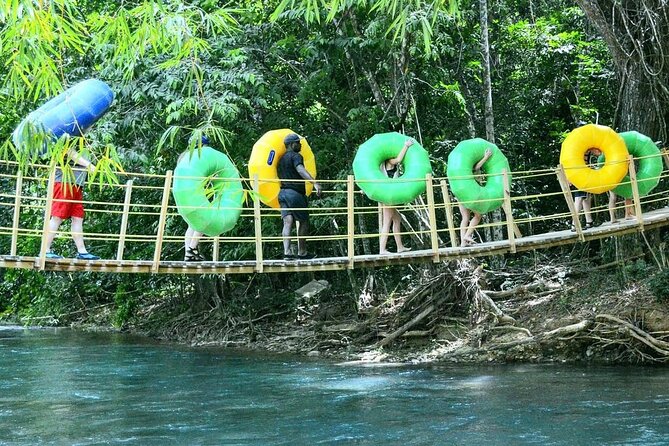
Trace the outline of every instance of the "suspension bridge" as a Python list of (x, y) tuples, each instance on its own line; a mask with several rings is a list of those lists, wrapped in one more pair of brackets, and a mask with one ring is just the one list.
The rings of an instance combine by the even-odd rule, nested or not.
[[(639, 196), (633, 159), (629, 159), (629, 170), (635, 218), (585, 229), (581, 225), (563, 167), (503, 173), (505, 186), (502, 219), (480, 224), (478, 230), (490, 229), (505, 234), (504, 239), (460, 247), (457, 205), (449, 193), (447, 179), (428, 175), (424, 179), (426, 192), (413, 203), (397, 207), (401, 212), (414, 211), (415, 221), (403, 235), (412, 237), (414, 250), (386, 255), (369, 254), (370, 242), (379, 238), (379, 231), (363, 231), (379, 213), (378, 205), (365, 198), (356, 186), (352, 175), (340, 180), (318, 180), (324, 187), (325, 200), (311, 202), (311, 221), (324, 222), (307, 238), (308, 248), (340, 255), (306, 260), (289, 260), (266, 258), (264, 253), (281, 253), (280, 214), (276, 209), (262, 207), (257, 197), (258, 177), (245, 179), (248, 189), (248, 206), (243, 209), (237, 227), (229, 234), (201, 239), (201, 246), (211, 245), (211, 261), (189, 262), (173, 259), (183, 253), (184, 228), (171, 194), (174, 174), (118, 173), (119, 184), (88, 184), (85, 192), (86, 226), (94, 226), (95, 219), (104, 214), (105, 222), (110, 221), (107, 232), (83, 232), (87, 243), (116, 252), (114, 258), (96, 260), (46, 259), (45, 250), (51, 208), (53, 201), (53, 170), (39, 164), (21, 171), (15, 162), (5, 161), (0, 167), (0, 250), (0, 267), (49, 271), (175, 274), (237, 274), (324, 271), (443, 261), (530, 251), (643, 231), (669, 225), (669, 191), (662, 180), (658, 189), (643, 197)], [(557, 197), (561, 206), (542, 216), (533, 211), (532, 202)], [(254, 252), (249, 258), (221, 258), (221, 247), (235, 247), (234, 252)], [(609, 208), (605, 204), (593, 207), (592, 215), (605, 214), (608, 221)], [(515, 191), (542, 190), (538, 193), (521, 195), (511, 193), (510, 177)], [(70, 232), (57, 231), (57, 238), (70, 238)], [(661, 155), (669, 169), (669, 155), (663, 150)], [(574, 231), (569, 229), (572, 219), (576, 222)], [(240, 228), (247, 228), (249, 233), (240, 235)], [(333, 206), (325, 206), (321, 203), (337, 203)], [(669, 175), (666, 169), (660, 179)], [(150, 258), (140, 258), (150, 252)]]

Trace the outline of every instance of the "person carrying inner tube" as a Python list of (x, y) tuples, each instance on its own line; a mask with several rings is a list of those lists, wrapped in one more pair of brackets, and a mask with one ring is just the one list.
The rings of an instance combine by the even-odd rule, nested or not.
[[(594, 227), (594, 223), (591, 210), (592, 194), (588, 192), (579, 190), (570, 184), (572, 188), (572, 194), (574, 198), (574, 204), (577, 217), (583, 208), (586, 222), (584, 229), (589, 229)], [(597, 168), (599, 165), (597, 159), (602, 153), (600, 149), (596, 148), (591, 148), (584, 153), (584, 160), (587, 166), (591, 168)], [(575, 222), (572, 217), (571, 231), (575, 233), (576, 229)], [(614, 199), (613, 197), (615, 207), (615, 196)]]
[[(401, 237), (401, 214), (395, 207), (382, 203), (382, 227), (380, 237), (380, 248), (379, 253), (382, 255), (391, 253), (386, 248), (389, 232), (392, 224), (393, 234), (397, 248), (397, 253), (407, 252), (412, 249), (403, 245)], [(385, 173), (390, 178), (397, 178), (400, 174), (400, 167), (408, 149), (416, 142), (409, 137), (397, 157), (385, 160), (380, 166), (381, 171)]]
[[(189, 262), (199, 262), (206, 261), (206, 259), (199, 251), (198, 247), (200, 239), (203, 235), (203, 233), (196, 230), (189, 225), (185, 233), (185, 243), (184, 247), (185, 251), (184, 257), (184, 261)], [(178, 157), (177, 164), (178, 165), (186, 155), (191, 156), (191, 150), (186, 150)], [(204, 134), (201, 139), (201, 146), (207, 145), (209, 144), (209, 140)]]
[[(458, 201), (458, 206), (462, 216), (460, 227), (461, 245), (463, 247), (474, 244), (475, 242), (472, 236), (476, 227), (480, 222), (482, 215), (481, 213), (475, 211), (471, 211)], [(486, 161), (492, 156), (492, 149), (486, 149), (483, 157), (476, 164), (473, 169), (473, 172), (479, 182), (482, 180), (482, 174), (481, 170)], [(475, 215), (470, 220), (471, 212)]]
[(87, 251), (84, 240), (83, 227), (85, 212), (83, 204), (83, 189), (89, 172), (93, 172), (96, 168), (95, 164), (90, 161), (74, 149), (68, 149), (67, 157), (72, 169), (72, 178), (68, 178), (58, 166), (56, 169), (53, 190), (53, 201), (49, 226), (49, 231), (47, 237), (45, 257), (49, 259), (62, 259), (63, 257), (52, 250), (52, 244), (60, 226), (64, 220), (71, 219), (71, 234), (77, 250), (76, 259), (85, 260), (97, 260), (101, 257), (92, 254)]
[(309, 223), (308, 202), (306, 194), (305, 180), (311, 181), (318, 197), (321, 195), (321, 186), (304, 167), (304, 161), (301, 153), (301, 137), (294, 133), (290, 133), (284, 139), (284, 144), (287, 152), (279, 159), (277, 166), (277, 174), (280, 180), (280, 191), (278, 197), (283, 223), (282, 231), (285, 260), (296, 259), (290, 250), (292, 228), (295, 221), (299, 222), (297, 234), (298, 238), (298, 259), (308, 259), (315, 258), (314, 254), (308, 253), (306, 247), (306, 239), (309, 229)]

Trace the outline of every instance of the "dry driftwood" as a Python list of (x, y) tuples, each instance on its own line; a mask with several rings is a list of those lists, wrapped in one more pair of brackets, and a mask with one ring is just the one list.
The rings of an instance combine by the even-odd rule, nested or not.
[(389, 344), (394, 340), (401, 336), (406, 332), (412, 327), (422, 320), (428, 315), (436, 308), (435, 304), (430, 305), (418, 315), (394, 332), (390, 334), (380, 341), (376, 343), (373, 347), (376, 348), (382, 347)]
[(664, 341), (656, 338), (645, 331), (634, 325), (617, 317), (607, 314), (598, 314), (595, 319), (598, 322), (605, 322), (610, 325), (612, 323), (625, 330), (629, 336), (641, 342), (651, 348), (656, 352), (664, 356), (669, 357), (669, 342)]

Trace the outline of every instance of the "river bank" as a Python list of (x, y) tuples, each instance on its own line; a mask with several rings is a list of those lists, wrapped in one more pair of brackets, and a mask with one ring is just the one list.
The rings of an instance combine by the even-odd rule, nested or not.
[(341, 361), (430, 363), (435, 362), (555, 362), (662, 363), (669, 360), (669, 307), (651, 291), (649, 279), (653, 266), (637, 261), (622, 267), (585, 267), (579, 262), (538, 264), (530, 268), (526, 265), (493, 269), (483, 262), (462, 261), (434, 266), (420, 272), (419, 279), (405, 277), (393, 285), (394, 292), (382, 295), (370, 287), (364, 287), (358, 295), (332, 293), (328, 288), (314, 296), (299, 296), (292, 305), (244, 318), (234, 314), (231, 308), (244, 296), (231, 297), (220, 306), (197, 312), (191, 308), (184, 311), (184, 302), (167, 301), (140, 306), (127, 330), (193, 346), (217, 346), (333, 358)]

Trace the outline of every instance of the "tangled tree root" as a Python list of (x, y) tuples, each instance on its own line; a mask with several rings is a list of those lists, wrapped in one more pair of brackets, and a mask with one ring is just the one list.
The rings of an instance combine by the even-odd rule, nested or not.
[[(201, 311), (178, 312), (179, 305), (168, 303), (146, 307), (142, 319), (151, 320), (150, 313), (159, 313), (151, 335), (196, 345), (213, 344), (269, 351), (333, 355), (342, 358), (381, 358), (387, 360), (436, 361), (572, 361), (595, 360), (622, 362), (669, 362), (669, 328), (657, 328), (659, 324), (650, 324), (636, 314), (637, 309), (646, 305), (653, 314), (654, 321), (666, 319), (666, 311), (652, 306), (652, 300), (639, 298), (637, 290), (623, 294), (572, 297), (575, 287), (582, 285), (582, 279), (570, 280), (568, 276), (577, 274), (581, 265), (555, 264), (543, 261), (537, 267), (490, 271), (474, 259), (417, 269), (392, 287), (383, 282), (383, 276), (368, 275), (357, 301), (357, 313), (351, 297), (329, 297), (327, 301), (313, 301), (305, 311), (305, 302), (279, 309), (263, 309), (255, 314), (244, 316), (229, 310), (230, 302), (220, 301)], [(326, 303), (348, 309), (323, 318)]]

